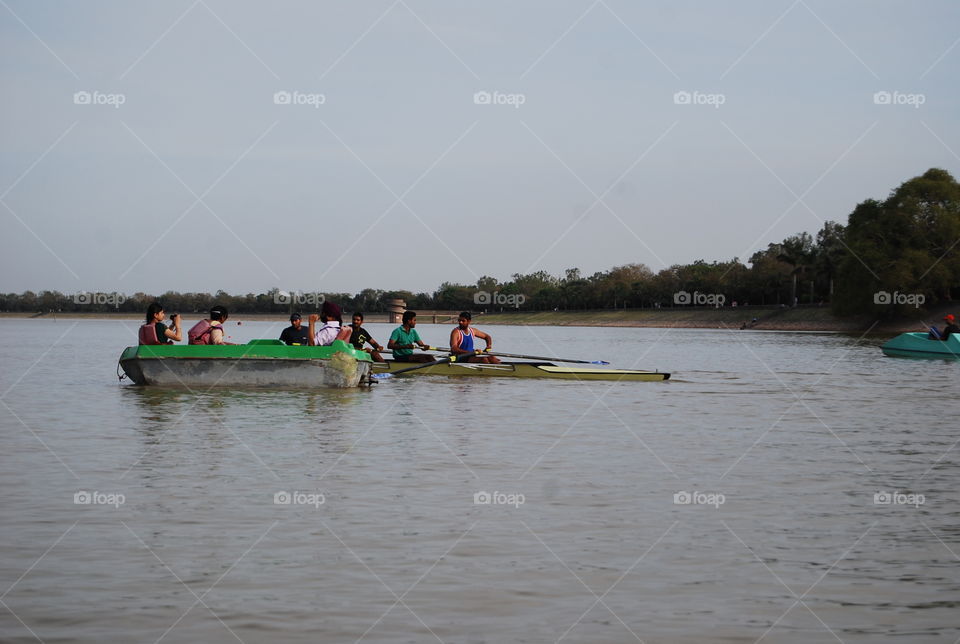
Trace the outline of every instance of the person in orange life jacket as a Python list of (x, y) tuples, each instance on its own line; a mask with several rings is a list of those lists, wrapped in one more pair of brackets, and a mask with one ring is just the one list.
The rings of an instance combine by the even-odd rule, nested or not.
[[(495, 356), (472, 355), (472, 357), (465, 357), (471, 354), (476, 354), (477, 350), (474, 344), (474, 338), (486, 341), (486, 351), (492, 350), (492, 337), (488, 334), (471, 327), (472, 316), (469, 311), (464, 311), (459, 314), (457, 327), (452, 330), (450, 338), (450, 349), (452, 354), (457, 356), (457, 360), (475, 363), (497, 364), (501, 361)], [(459, 356), (464, 356), (463, 360)]]
[(225, 341), (225, 334), (223, 325), (229, 317), (227, 309), (219, 304), (210, 309), (210, 318), (202, 320), (192, 327), (188, 332), (189, 344), (194, 345), (200, 344), (217, 345), (225, 345), (234, 344)]
[(180, 320), (179, 314), (174, 314), (171, 318), (171, 328), (167, 327), (163, 322), (165, 315), (163, 307), (159, 302), (153, 302), (148, 306), (145, 324), (139, 329), (139, 344), (147, 344), (151, 345), (168, 344), (182, 340)]
[[(309, 318), (309, 337), (311, 346), (329, 346), (337, 339), (348, 341), (352, 330), (348, 327), (343, 328), (342, 321), (342, 315), (340, 307), (331, 301), (324, 301), (320, 315), (311, 314)], [(318, 320), (324, 323), (320, 329), (315, 328)]]

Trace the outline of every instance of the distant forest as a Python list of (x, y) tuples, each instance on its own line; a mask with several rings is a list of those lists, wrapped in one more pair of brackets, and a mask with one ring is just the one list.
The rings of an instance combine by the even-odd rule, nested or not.
[(508, 282), (485, 276), (472, 285), (443, 282), (433, 294), (367, 288), (356, 294), (327, 292), (289, 293), (276, 289), (260, 294), (231, 295), (222, 291), (215, 293), (112, 294), (94, 293), (64, 294), (54, 291), (0, 294), (0, 312), (142, 312), (154, 299), (160, 299), (168, 312), (204, 313), (216, 302), (237, 313), (283, 313), (318, 311), (324, 298), (338, 303), (346, 311), (382, 312), (392, 298), (403, 299), (413, 310), (586, 310), (714, 305), (830, 305), (836, 314), (868, 313), (890, 315), (947, 302), (960, 296), (960, 185), (947, 171), (935, 168), (898, 186), (883, 202), (870, 198), (857, 205), (844, 225), (828, 220), (815, 237), (802, 231), (753, 254), (745, 265), (740, 259), (675, 265), (655, 273), (644, 264), (628, 264), (584, 277), (578, 268), (569, 268), (559, 277), (541, 271), (525, 275), (515, 273)]

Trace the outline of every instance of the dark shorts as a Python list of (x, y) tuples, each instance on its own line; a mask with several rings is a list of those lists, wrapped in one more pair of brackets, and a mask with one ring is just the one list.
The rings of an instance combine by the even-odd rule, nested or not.
[(399, 356), (394, 354), (393, 358), (394, 362), (412, 362), (412, 358), (414, 354), (407, 355), (403, 356)]

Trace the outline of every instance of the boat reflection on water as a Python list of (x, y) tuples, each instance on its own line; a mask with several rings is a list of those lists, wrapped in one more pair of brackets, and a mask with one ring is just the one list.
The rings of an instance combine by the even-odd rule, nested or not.
[(130, 428), (141, 435), (147, 451), (141, 458), (147, 463), (152, 458), (165, 461), (164, 454), (173, 451), (202, 449), (216, 451), (230, 450), (239, 447), (248, 452), (247, 458), (260, 459), (260, 454), (275, 453), (277, 441), (293, 447), (307, 443), (320, 445), (321, 450), (341, 454), (355, 442), (357, 429), (348, 427), (348, 418), (365, 403), (370, 393), (367, 388), (302, 390), (217, 389), (202, 392), (194, 392), (178, 388), (122, 386), (120, 400)]

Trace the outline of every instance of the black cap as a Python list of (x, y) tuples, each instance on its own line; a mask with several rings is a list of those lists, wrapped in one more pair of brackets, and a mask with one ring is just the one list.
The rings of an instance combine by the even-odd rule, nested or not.
[(302, 317), (300, 313), (295, 312), (290, 315), (290, 321), (301, 319)]

